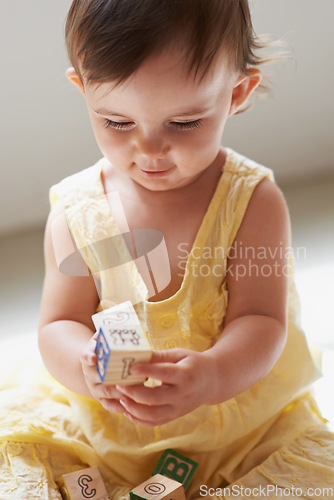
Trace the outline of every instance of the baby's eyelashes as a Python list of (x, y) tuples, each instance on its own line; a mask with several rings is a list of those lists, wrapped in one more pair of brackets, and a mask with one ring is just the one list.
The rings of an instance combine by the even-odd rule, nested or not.
[[(173, 127), (177, 129), (184, 130), (190, 130), (195, 129), (202, 126), (202, 119), (195, 119), (197, 120), (180, 121), (176, 121), (176, 120), (168, 122), (168, 126)], [(115, 130), (119, 130), (124, 131), (132, 130), (136, 125), (136, 123), (131, 121), (117, 121), (106, 119), (105, 122), (105, 128), (111, 128)]]
[(132, 122), (126, 121), (122, 122), (112, 121), (114, 120), (107, 119), (105, 122), (105, 127), (108, 128), (112, 128), (116, 130), (129, 130), (131, 129), (136, 125)]
[(201, 126), (202, 125), (202, 121), (200, 119), (196, 119), (198, 120), (186, 121), (182, 122), (181, 120), (180, 122), (176, 121), (170, 122), (171, 125), (177, 128), (179, 128), (185, 130), (189, 130), (197, 128)]

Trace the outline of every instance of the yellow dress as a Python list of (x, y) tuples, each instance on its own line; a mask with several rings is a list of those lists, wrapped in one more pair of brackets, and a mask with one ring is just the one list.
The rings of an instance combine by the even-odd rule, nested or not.
[[(312, 488), (334, 487), (334, 436), (327, 428), (310, 393), (310, 386), (320, 375), (310, 353), (299, 323), (299, 302), (293, 279), (293, 258), (290, 254), (288, 326), (287, 342), (281, 357), (268, 375), (249, 389), (224, 403), (202, 407), (165, 425), (148, 428), (135, 425), (122, 415), (107, 413), (98, 402), (77, 395), (59, 385), (42, 371), (37, 378), (23, 393), (13, 383), (0, 393), (5, 395), (0, 406), (0, 474), (4, 479), (0, 484), (0, 499), (60, 499), (54, 482), (63, 473), (94, 465), (99, 466), (111, 498), (118, 500), (126, 498), (129, 490), (149, 477), (163, 450), (171, 448), (199, 463), (198, 468), (186, 492), (187, 499), (250, 497), (251, 488), (255, 498), (259, 492), (262, 498), (277, 498), (278, 488), (297, 493), (300, 498), (312, 498)], [(171, 298), (158, 302), (150, 302), (146, 286), (133, 260), (123, 254), (129, 251), (122, 238), (114, 240), (122, 262), (119, 266), (110, 266), (103, 242), (120, 233), (103, 190), (101, 171), (104, 158), (92, 167), (67, 178), (51, 189), (51, 205), (60, 199), (64, 206), (71, 233), (87, 265), (99, 281), (99, 311), (127, 300), (132, 301), (143, 326), (155, 349), (179, 347), (202, 351), (211, 347), (217, 340), (228, 303), (228, 294), (225, 275), (228, 251), (233, 242), (255, 187), (265, 177), (274, 180), (272, 171), (228, 149), (227, 159), (215, 192), (203, 220), (188, 258), (181, 288)], [(212, 272), (195, 273), (203, 265)]]

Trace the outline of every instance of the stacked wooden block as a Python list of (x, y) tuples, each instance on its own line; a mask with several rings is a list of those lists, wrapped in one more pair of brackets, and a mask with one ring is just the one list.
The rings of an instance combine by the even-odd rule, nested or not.
[(137, 314), (130, 301), (123, 303), (91, 316), (98, 333), (96, 349), (96, 353), (98, 357), (97, 369), (103, 384), (112, 385), (120, 384), (125, 385), (141, 383), (146, 380), (141, 377), (135, 376), (131, 371), (134, 365), (139, 362), (147, 362), (151, 359), (152, 353), (152, 348), (140, 324)]
[(150, 478), (130, 492), (130, 500), (186, 500), (185, 491), (197, 467), (197, 463), (189, 458), (185, 457), (171, 449), (166, 449), (162, 455)]
[[(130, 500), (186, 500), (185, 491), (197, 467), (197, 463), (192, 460), (187, 458), (172, 450), (166, 449), (162, 455), (150, 478), (135, 488), (130, 493)], [(100, 473), (97, 467), (93, 467), (62, 476), (58, 484), (63, 500), (82, 500), (86, 499), (101, 500), (105, 500), (110, 499), (106, 490)]]
[(184, 489), (182, 484), (174, 480), (159, 474), (156, 474), (130, 492), (130, 500), (186, 500)]

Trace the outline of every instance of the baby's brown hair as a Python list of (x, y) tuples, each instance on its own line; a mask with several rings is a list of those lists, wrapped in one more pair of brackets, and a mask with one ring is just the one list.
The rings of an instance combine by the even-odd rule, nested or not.
[(224, 48), (233, 68), (245, 75), (248, 67), (260, 65), (268, 60), (257, 56), (257, 50), (266, 46), (255, 34), (253, 29), (248, 0), (73, 0), (67, 18), (65, 31), (67, 48), (70, 61), (80, 77), (90, 83), (101, 83), (111, 81), (122, 83), (139, 68), (148, 57), (176, 44), (186, 46), (186, 66), (189, 72), (194, 71), (196, 75), (200, 72), (202, 77), (213, 63), (220, 50)]

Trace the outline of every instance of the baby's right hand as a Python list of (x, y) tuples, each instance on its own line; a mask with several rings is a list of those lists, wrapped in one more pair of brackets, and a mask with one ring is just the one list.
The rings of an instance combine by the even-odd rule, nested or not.
[(115, 386), (102, 384), (98, 372), (96, 368), (97, 358), (95, 351), (97, 337), (96, 333), (90, 340), (81, 355), (80, 360), (82, 364), (82, 368), (88, 388), (93, 398), (100, 402), (103, 407), (108, 411), (116, 413), (124, 413), (124, 408), (119, 401), (121, 399), (122, 395), (116, 388)]

